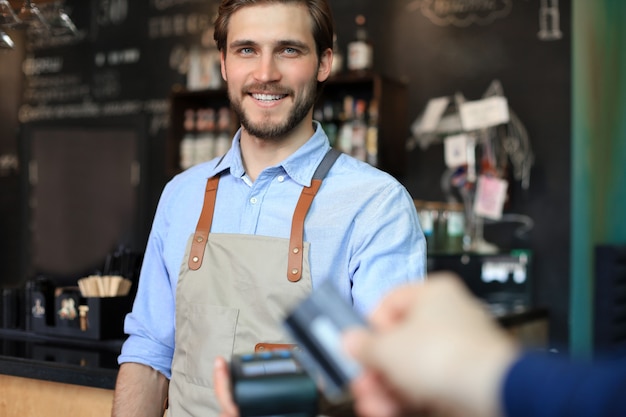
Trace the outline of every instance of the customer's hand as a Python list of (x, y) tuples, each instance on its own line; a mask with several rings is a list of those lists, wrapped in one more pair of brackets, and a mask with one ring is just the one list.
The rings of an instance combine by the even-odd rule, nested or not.
[(386, 296), (370, 319), (374, 331), (355, 330), (347, 333), (344, 340), (347, 351), (365, 365), (366, 370), (352, 385), (358, 414), (368, 417), (387, 417), (401, 415), (409, 405), (415, 411), (430, 411), (447, 415), (470, 416), (496, 416), (500, 414), (499, 394), (503, 377), (517, 355), (517, 347), (492, 319), (486, 310), (467, 290), (458, 278), (450, 273), (432, 274), (425, 283), (403, 286)]
[(238, 408), (234, 402), (232, 394), (229, 367), (227, 362), (223, 357), (219, 357), (215, 360), (214, 369), (214, 374), (213, 376), (215, 392), (217, 398), (221, 409), (220, 417), (239, 417), (239, 412)]

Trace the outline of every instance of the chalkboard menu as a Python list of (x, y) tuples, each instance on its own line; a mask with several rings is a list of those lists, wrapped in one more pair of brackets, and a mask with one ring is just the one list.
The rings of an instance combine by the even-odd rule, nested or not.
[[(167, 128), (168, 97), (174, 85), (187, 86), (189, 72), (193, 71), (194, 57), (198, 49), (207, 50), (215, 49), (213, 38), (213, 23), (220, 0), (66, 0), (64, 9), (74, 22), (78, 30), (78, 36), (30, 35), (27, 44), (27, 55), (23, 67), (26, 80), (23, 104), (18, 115), (21, 123), (51, 120), (102, 117), (143, 113), (150, 117), (150, 134)], [(331, 4), (343, 42), (347, 42), (354, 32), (354, 16), (358, 13), (366, 14), (371, 5), (368, 1), (333, 0)]]
[(26, 81), (23, 104), (20, 109), (19, 120), (24, 123), (50, 120), (104, 117), (142, 113), (149, 116), (150, 134), (167, 128), (168, 95), (174, 85), (186, 83), (193, 48), (214, 48), (212, 23), (217, 5), (216, 1), (198, 0), (66, 0), (65, 10), (78, 28), (78, 36), (39, 36), (31, 34), (28, 39), (26, 58), (23, 67)]

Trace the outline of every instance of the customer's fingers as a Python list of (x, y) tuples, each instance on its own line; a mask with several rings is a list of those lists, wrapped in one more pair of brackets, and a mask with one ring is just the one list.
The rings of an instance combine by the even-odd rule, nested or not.
[(385, 330), (394, 326), (403, 320), (408, 312), (415, 303), (422, 286), (419, 282), (414, 284), (409, 284), (398, 287), (387, 294), (381, 301), (369, 318), (369, 320), (373, 327), (380, 330)]
[(359, 327), (347, 328), (342, 336), (342, 342), (344, 350), (352, 357), (359, 358), (361, 351), (371, 338), (369, 331)]
[(239, 411), (233, 399), (230, 384), (230, 378), (228, 365), (225, 359), (221, 357), (215, 359), (214, 368), (214, 386), (217, 399), (221, 408), (221, 412), (220, 417), (239, 417)]
[(389, 391), (390, 385), (381, 380), (380, 376), (372, 372), (367, 371), (351, 382), (351, 389), (355, 403), (355, 410), (360, 417), (398, 417), (403, 415), (404, 408), (404, 404), (394, 392)]

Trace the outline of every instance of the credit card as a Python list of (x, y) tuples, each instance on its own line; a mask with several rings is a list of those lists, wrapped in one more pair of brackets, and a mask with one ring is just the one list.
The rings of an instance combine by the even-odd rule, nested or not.
[(341, 338), (344, 331), (350, 328), (367, 326), (366, 322), (338, 292), (332, 281), (327, 280), (319, 287), (315, 288), (311, 295), (295, 307), (293, 311), (286, 317), (284, 324), (287, 330), (301, 348), (293, 352), (294, 356), (314, 381), (327, 400), (332, 403), (339, 403), (349, 398), (349, 382), (362, 372), (360, 365), (343, 351)]

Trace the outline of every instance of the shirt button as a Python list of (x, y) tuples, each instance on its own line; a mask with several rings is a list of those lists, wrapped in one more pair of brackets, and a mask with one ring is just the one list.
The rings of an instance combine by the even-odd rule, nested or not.
[(250, 197), (250, 202), (251, 204), (255, 204), (257, 203), (257, 199), (256, 197), (252, 197), (251, 199)]
[(285, 178), (283, 175), (279, 175), (277, 178), (278, 182), (282, 182), (281, 183), (285, 180)]

